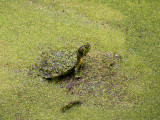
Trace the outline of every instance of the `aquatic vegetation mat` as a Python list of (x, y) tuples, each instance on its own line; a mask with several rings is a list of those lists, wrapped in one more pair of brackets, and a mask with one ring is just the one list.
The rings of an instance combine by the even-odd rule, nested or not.
[[(107, 108), (114, 107), (118, 105), (131, 107), (132, 106), (136, 103), (138, 99), (136, 95), (135, 94), (128, 91), (128, 84), (131, 79), (131, 78), (126, 77), (125, 73), (123, 72), (122, 67), (120, 64), (123, 60), (122, 56), (115, 53), (108, 53), (96, 52), (94, 53), (90, 53), (85, 57), (84, 58), (80, 73), (80, 77), (78, 78), (74, 77), (73, 73), (72, 76), (67, 76), (61, 79), (52, 79), (50, 80), (42, 79), (49, 82), (49, 84), (60, 84), (62, 88), (66, 89), (66, 92), (77, 96), (81, 102), (85, 104), (96, 105)], [(35, 67), (37, 71), (37, 62), (36, 64), (32, 66), (29, 74), (31, 74), (35, 76), (33, 77), (39, 77), (42, 81), (41, 75), (40, 75), (34, 72)], [(41, 57), (43, 57), (38, 59), (38, 60), (42, 60), (43, 59), (44, 55), (46, 57), (45, 53), (43, 52)], [(46, 52), (47, 56), (50, 53)]]

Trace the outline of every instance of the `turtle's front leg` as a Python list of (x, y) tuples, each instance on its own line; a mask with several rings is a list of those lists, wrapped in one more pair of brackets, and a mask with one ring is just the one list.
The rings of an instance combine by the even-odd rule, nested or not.
[(74, 78), (77, 79), (81, 78), (82, 74), (80, 67), (79, 69), (75, 68), (75, 71)]

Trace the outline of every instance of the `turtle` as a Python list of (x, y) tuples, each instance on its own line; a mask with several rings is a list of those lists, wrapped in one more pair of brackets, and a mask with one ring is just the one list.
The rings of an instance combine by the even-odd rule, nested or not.
[(87, 43), (83, 45), (75, 52), (64, 51), (58, 50), (60, 51), (53, 51), (48, 54), (43, 54), (41, 59), (39, 59), (37, 65), (36, 63), (36, 68), (38, 71), (38, 76), (40, 76), (45, 79), (51, 79), (60, 78), (71, 75), (75, 75), (75, 74), (79, 73), (80, 67), (81, 69), (82, 61), (83, 61), (82, 58), (87, 55), (87, 54), (90, 50), (91, 49), (91, 45), (88, 43)]

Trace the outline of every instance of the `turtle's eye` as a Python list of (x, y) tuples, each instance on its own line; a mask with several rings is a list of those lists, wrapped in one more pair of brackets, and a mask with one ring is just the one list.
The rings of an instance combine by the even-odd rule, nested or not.
[(85, 50), (85, 48), (82, 48), (83, 53)]

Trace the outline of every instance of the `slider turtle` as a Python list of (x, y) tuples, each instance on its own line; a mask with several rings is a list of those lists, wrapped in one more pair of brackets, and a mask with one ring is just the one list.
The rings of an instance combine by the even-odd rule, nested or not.
[(53, 51), (48, 54), (43, 54), (41, 59), (39, 59), (35, 66), (38, 71), (38, 75), (45, 79), (51, 79), (60, 78), (65, 76), (77, 74), (82, 64), (82, 58), (88, 53), (91, 48), (91, 45), (88, 43), (79, 48), (76, 52), (60, 51)]

